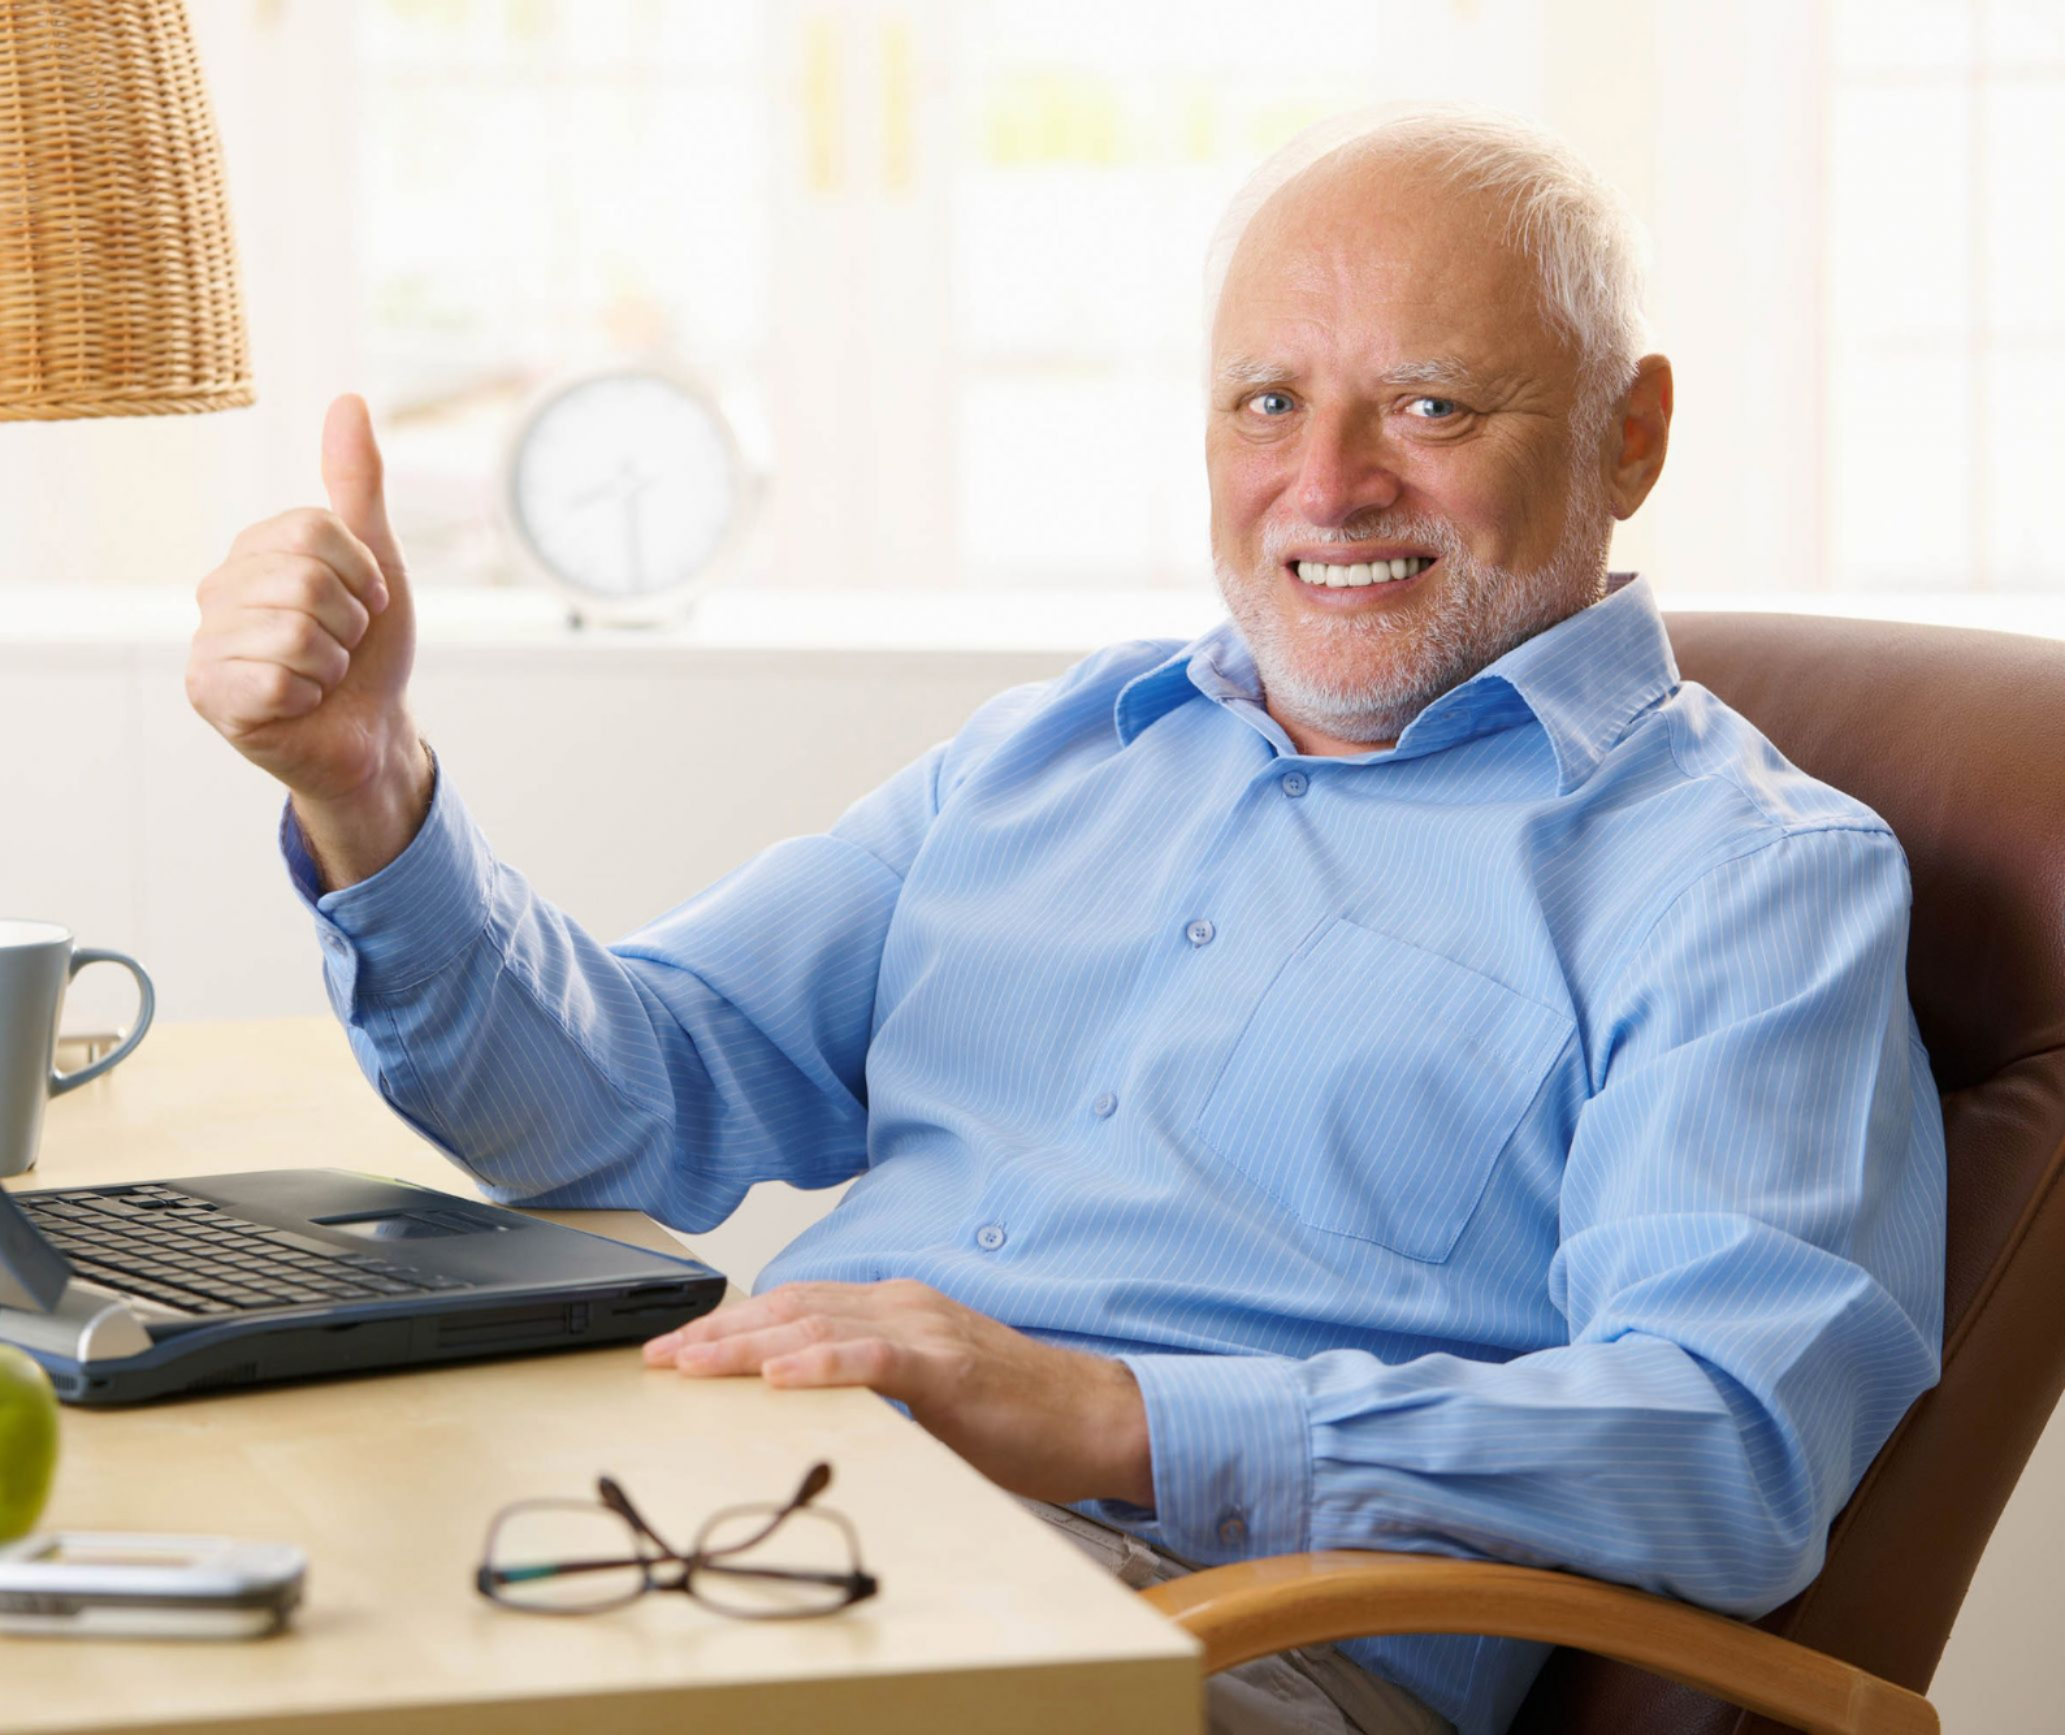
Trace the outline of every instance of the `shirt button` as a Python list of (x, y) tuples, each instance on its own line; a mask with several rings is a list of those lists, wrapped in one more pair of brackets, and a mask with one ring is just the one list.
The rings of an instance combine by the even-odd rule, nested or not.
[(1301, 797), (1309, 787), (1309, 780), (1305, 773), (1294, 771), (1285, 774), (1280, 780), (1280, 786), (1286, 795), (1293, 798)]
[(995, 1224), (987, 1224), (978, 1229), (976, 1236), (977, 1243), (984, 1251), (995, 1251), (1005, 1244), (1006, 1234), (1002, 1227)]
[(1222, 1544), (1230, 1547), (1237, 1546), (1245, 1540), (1247, 1532), (1244, 1520), (1238, 1511), (1224, 1516), (1218, 1527), (1218, 1537)]
[(1118, 1102), (1115, 1094), (1108, 1091), (1099, 1095), (1092, 1104), (1093, 1113), (1100, 1118), (1109, 1118), (1115, 1111)]
[(320, 933), (320, 943), (325, 949), (333, 954), (342, 954), (346, 949), (346, 943), (342, 936), (334, 931), (325, 930)]
[(1194, 947), (1201, 947), (1211, 942), (1217, 930), (1209, 919), (1198, 919), (1189, 923), (1185, 930), (1186, 937)]

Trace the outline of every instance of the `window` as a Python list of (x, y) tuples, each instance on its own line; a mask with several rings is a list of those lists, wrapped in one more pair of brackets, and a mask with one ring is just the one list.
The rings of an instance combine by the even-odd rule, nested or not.
[(1871, 589), (2065, 589), (2065, 545), (2050, 518), (2065, 448), (2065, 321), (2058, 294), (2065, 277), (2065, 11), (2052, 0), (1842, 0), (1831, 13), (1828, 95), (1827, 399), (1832, 568), (1842, 586)]
[(1540, 109), (1542, 19), (1533, 4), (1332, 2), (1272, 10), (1235, 2), (1115, 8), (1099, 0), (817, 4), (638, 0), (379, 0), (356, 9), (362, 139), (358, 218), (366, 354), (403, 532), (419, 571), (485, 583), (507, 576), (490, 509), (503, 439), (523, 396), (559, 368), (639, 339), (661, 339), (765, 418), (775, 487), (748, 557), (757, 583), (794, 586), (1197, 587), (1209, 582), (1198, 385), (1201, 253), (1220, 208), (1258, 160), (1316, 117), (1441, 85), (1523, 109)]
[(2052, 0), (1753, 0), (1724, 14), (1659, 4), (1554, 9), (1526, 0), (1312, 0), (1291, 9), (1213, 0), (1163, 6), (1079, 0), (375, 0), (352, 8), (358, 100), (358, 265), (364, 350), (406, 539), (432, 578), (491, 584), (512, 577), (490, 510), (505, 438), (524, 395), (558, 371), (643, 339), (666, 342), (762, 428), (774, 485), (741, 562), (753, 584), (776, 588), (1209, 588), (1198, 385), (1200, 255), (1222, 204), (1263, 155), (1315, 117), (1392, 98), (1473, 97), (1547, 119), (1626, 189), (1658, 241), (1651, 303), (1659, 345), (1680, 362), (1680, 417), (1671, 472), (1615, 550), (1680, 592), (2065, 590), (2065, 546), (2040, 523), (2065, 449), (2065, 16)]
[(492, 580), (508, 558), (494, 530), (492, 497), (512, 421), (529, 392), (560, 368), (646, 342), (672, 343), (722, 385), (750, 377), (769, 343), (769, 47), (757, 5), (614, 0), (383, 0), (353, 6), (359, 97), (358, 265), (368, 393), (379, 419), (412, 562), (431, 575)]

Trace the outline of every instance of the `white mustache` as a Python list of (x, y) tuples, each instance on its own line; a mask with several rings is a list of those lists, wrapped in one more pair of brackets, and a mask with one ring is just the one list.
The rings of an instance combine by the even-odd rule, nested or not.
[(1265, 525), (1262, 536), (1262, 552), (1265, 565), (1280, 565), (1290, 547), (1296, 544), (1346, 544), (1370, 542), (1409, 543), (1429, 547), (1452, 563), (1468, 552), (1459, 533), (1447, 521), (1417, 516), (1374, 521), (1365, 526), (1350, 525), (1330, 528), (1275, 524)]

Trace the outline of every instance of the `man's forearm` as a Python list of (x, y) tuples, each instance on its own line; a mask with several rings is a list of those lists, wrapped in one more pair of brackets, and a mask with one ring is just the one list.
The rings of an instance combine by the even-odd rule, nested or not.
[(325, 892), (333, 892), (367, 879), (398, 858), (419, 833), (428, 814), (435, 786), (435, 766), (426, 746), (414, 737), (394, 766), (349, 798), (319, 803), (295, 793), (292, 808)]

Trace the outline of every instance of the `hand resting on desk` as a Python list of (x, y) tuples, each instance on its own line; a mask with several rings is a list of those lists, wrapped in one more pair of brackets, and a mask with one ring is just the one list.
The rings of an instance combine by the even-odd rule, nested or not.
[(968, 1308), (919, 1281), (900, 1279), (868, 1284), (794, 1282), (719, 1309), (645, 1345), (646, 1363), (696, 1376), (760, 1373), (770, 1385), (792, 1387), (862, 1385), (906, 1405), (913, 1419), (992, 1480), (1012, 1492), (1058, 1503), (1116, 1497), (1152, 1509), (1154, 1498), (1145, 1404), (1132, 1373), (1120, 1362), (1044, 1344)]

